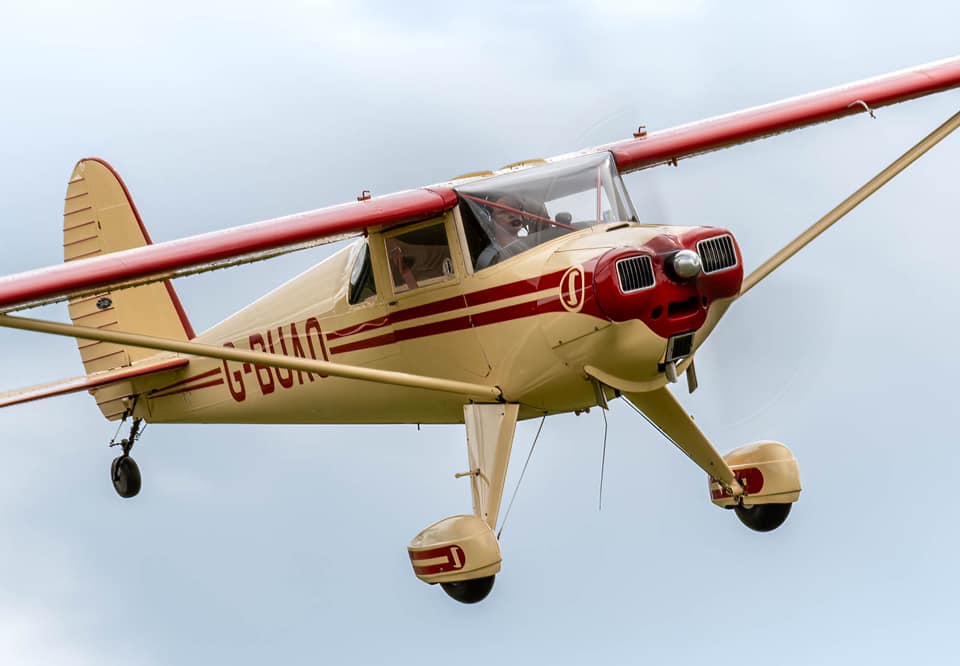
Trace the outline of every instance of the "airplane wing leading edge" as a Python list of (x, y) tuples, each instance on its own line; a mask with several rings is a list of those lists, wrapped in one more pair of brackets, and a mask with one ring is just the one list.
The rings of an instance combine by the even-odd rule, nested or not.
[(600, 148), (612, 152), (621, 173), (663, 164), (859, 113), (872, 113), (873, 109), (960, 87), (960, 56), (857, 82), (656, 132), (635, 139), (617, 142)]

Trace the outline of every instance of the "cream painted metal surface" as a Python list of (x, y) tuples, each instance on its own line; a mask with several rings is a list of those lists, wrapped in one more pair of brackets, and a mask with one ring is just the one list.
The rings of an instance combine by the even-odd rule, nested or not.
[[(149, 240), (122, 186), (109, 168), (99, 161), (87, 160), (79, 162), (70, 177), (64, 203), (64, 262), (148, 245)], [(191, 336), (185, 330), (166, 283), (159, 282), (124, 290), (105, 290), (92, 296), (70, 299), (69, 316), (75, 324), (107, 330), (146, 334), (185, 342)], [(77, 340), (85, 371), (91, 373), (125, 366), (153, 355), (149, 348), (129, 347), (103, 341)]]
[[(798, 463), (788, 448), (779, 442), (763, 441), (737, 448), (723, 456), (725, 462), (743, 483), (747, 491), (740, 500), (741, 504), (748, 507), (764, 504), (777, 504), (792, 503), (798, 501), (801, 489)], [(732, 507), (738, 503), (737, 498), (731, 494), (715, 479), (711, 479), (709, 484), (712, 500), (716, 505), (723, 507)], [(752, 488), (751, 484), (757, 484), (757, 488)]]
[(495, 387), (483, 386), (395, 372), (383, 371), (355, 366), (346, 366), (321, 360), (301, 359), (284, 355), (259, 353), (227, 347), (218, 347), (190, 342), (180, 342), (147, 336), (108, 331), (74, 325), (69, 325), (9, 315), (0, 315), (0, 324), (7, 327), (85, 339), (90, 339), (173, 352), (187, 353), (208, 358), (254, 364), (270, 364), (271, 368), (325, 375), (333, 375), (344, 378), (426, 390), (439, 391), (476, 397), (499, 398), (501, 392)]
[(474, 514), (486, 522), (491, 529), (495, 529), (499, 512), (519, 408), (516, 404), (469, 404), (464, 406), (464, 418), (467, 435), (468, 457), (470, 469), (467, 473), (471, 481)]
[(493, 576), (500, 571), (502, 558), (497, 538), (488, 524), (475, 515), (459, 515), (443, 519), (422, 530), (409, 544), (408, 553), (416, 576), (427, 583), (445, 583), (477, 579)]

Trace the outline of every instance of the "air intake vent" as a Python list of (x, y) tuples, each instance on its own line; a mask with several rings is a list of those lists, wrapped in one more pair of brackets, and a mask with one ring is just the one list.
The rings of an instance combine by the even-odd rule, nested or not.
[(692, 351), (695, 332), (691, 332), (673, 336), (668, 341), (667, 349), (664, 361), (668, 363), (689, 356)]
[(698, 252), (701, 258), (704, 273), (707, 274), (731, 268), (737, 266), (737, 257), (732, 238), (729, 234), (701, 241), (697, 244)]
[(618, 261), (616, 265), (621, 291), (625, 293), (633, 292), (652, 287), (655, 283), (651, 258), (647, 256), (635, 256)]

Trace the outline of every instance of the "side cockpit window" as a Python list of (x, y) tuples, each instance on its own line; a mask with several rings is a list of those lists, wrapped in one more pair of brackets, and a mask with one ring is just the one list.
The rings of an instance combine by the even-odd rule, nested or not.
[(455, 277), (450, 247), (444, 222), (439, 222), (390, 234), (385, 239), (388, 260), (395, 293), (400, 293), (450, 280)]
[(350, 280), (350, 286), (348, 302), (352, 305), (359, 304), (376, 295), (376, 291), (370, 255), (369, 247), (366, 241), (362, 241), (362, 245), (356, 258), (355, 258)]

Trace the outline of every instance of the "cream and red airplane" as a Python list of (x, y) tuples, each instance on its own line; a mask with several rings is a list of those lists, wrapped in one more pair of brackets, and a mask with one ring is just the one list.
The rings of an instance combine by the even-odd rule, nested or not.
[[(712, 502), (733, 511), (751, 529), (768, 532), (782, 524), (801, 491), (797, 462), (784, 444), (762, 440), (721, 456), (667, 388), (685, 373), (690, 391), (697, 387), (693, 357), (730, 305), (794, 254), (960, 125), (958, 112), (747, 277), (734, 234), (722, 228), (647, 225), (639, 221), (620, 175), (780, 133), (960, 86), (959, 57), (663, 131), (634, 133), (634, 138), (548, 159), (530, 160), (379, 198), (364, 193), (356, 202), (154, 245), (119, 175), (102, 159), (81, 159), (69, 179), (64, 206), (64, 264), (0, 278), (0, 325), (76, 338), (86, 376), (0, 395), (0, 407), (86, 389), (107, 419), (132, 422), (110, 475), (122, 498), (138, 494), (141, 474), (130, 453), (144, 423), (465, 423), (473, 513), (449, 517), (425, 528), (408, 546), (414, 574), (426, 583), (439, 583), (455, 599), (469, 604), (487, 597), (502, 561), (495, 529), (517, 420), (598, 407), (624, 397), (707, 473)], [(353, 236), (353, 243), (204, 333), (194, 332), (170, 282), (171, 278), (246, 263)], [(30, 319), (10, 312), (68, 299), (71, 324)]]

